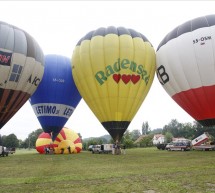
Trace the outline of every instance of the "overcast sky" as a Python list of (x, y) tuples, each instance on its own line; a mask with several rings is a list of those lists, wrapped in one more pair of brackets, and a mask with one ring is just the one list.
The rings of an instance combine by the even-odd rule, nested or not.
[[(158, 45), (167, 33), (179, 25), (191, 19), (204, 15), (215, 14), (215, 2), (211, 1), (116, 1), (22, 1), (1, 1), (0, 20), (18, 27), (24, 30), (33, 36), (40, 45), (45, 54), (59, 54), (71, 58), (73, 50), (77, 42), (87, 33), (100, 27), (115, 26), (122, 26), (128, 28), (132, 28), (146, 36), (156, 50)], [(174, 102), (162, 87), (155, 76), (152, 86), (145, 100), (127, 130), (141, 129), (142, 123), (147, 121), (152, 129), (161, 128), (173, 119), (177, 119), (181, 123), (192, 122), (195, 120), (191, 117)], [(65, 126), (66, 126), (81, 134), (84, 138), (94, 136), (100, 136), (107, 133), (100, 123), (82, 99), (79, 104)], [(14, 133), (19, 139), (23, 139), (27, 138), (28, 134), (41, 127), (39, 122), (36, 117), (28, 100), (26, 103), (19, 111), (0, 131), (0, 135), (7, 135)]]

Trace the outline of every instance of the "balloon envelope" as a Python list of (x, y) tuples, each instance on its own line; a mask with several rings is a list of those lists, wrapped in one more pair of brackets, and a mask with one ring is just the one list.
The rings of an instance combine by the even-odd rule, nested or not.
[(44, 154), (45, 152), (45, 148), (50, 147), (48, 146), (52, 146), (53, 148), (52, 141), (51, 137), (49, 133), (42, 132), (38, 137), (37, 141), (36, 139), (36, 143), (35, 145), (36, 149), (40, 154)]
[(54, 140), (71, 115), (80, 101), (81, 97), (75, 85), (72, 77), (71, 68), (71, 63), (69, 58), (63, 56), (57, 55), (45, 55), (45, 68), (44, 77), (40, 85), (37, 90), (31, 98), (30, 102), (37, 117), (44, 131), (52, 134), (52, 139)]
[(115, 141), (120, 140), (143, 101), (147, 94), (154, 78), (155, 68), (155, 53), (152, 46), (145, 36), (131, 29), (127, 29), (123, 27), (116, 28), (114, 27), (110, 27), (106, 28), (101, 28), (90, 32), (79, 41), (74, 50), (72, 58), (73, 67), (72, 69), (74, 80), (78, 89), (83, 98), (95, 115)]
[[(50, 134), (43, 132), (40, 134), (36, 142), (36, 149), (39, 153), (44, 154), (45, 152), (45, 147), (50, 147), (54, 148), (56, 154), (61, 154), (62, 152), (62, 148), (64, 154), (73, 153), (80, 153), (80, 152), (82, 149), (82, 142), (78, 134), (74, 131), (68, 128), (64, 127), (57, 136), (54, 142), (53, 143)], [(70, 152), (69, 150), (70, 147)]]
[(21, 29), (6, 23), (0, 22), (0, 128), (2, 128), (10, 119), (23, 105), (29, 98), (34, 92), (37, 88), (42, 78), (44, 70), (44, 57), (43, 53), (41, 49), (35, 40), (27, 33)]
[(215, 124), (215, 56), (215, 15), (207, 15), (209, 16), (199, 17), (189, 21), (177, 27), (166, 36), (160, 44), (157, 50), (156, 57), (157, 55), (157, 75), (159, 80), (169, 95), (189, 114), (200, 123), (205, 126), (210, 126)]

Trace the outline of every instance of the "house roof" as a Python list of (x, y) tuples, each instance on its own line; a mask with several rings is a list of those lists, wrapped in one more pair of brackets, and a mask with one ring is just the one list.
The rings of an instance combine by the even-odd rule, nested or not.
[(157, 139), (161, 137), (165, 137), (164, 136), (163, 134), (155, 134), (154, 137), (154, 139)]
[(135, 144), (140, 142), (144, 137), (149, 136), (147, 135), (142, 135), (133, 143)]

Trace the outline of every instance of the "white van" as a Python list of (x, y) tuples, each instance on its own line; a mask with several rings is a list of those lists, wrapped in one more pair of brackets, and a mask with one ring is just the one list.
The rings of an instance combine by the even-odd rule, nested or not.
[(112, 151), (113, 144), (104, 144), (100, 145), (93, 145), (92, 149), (92, 153), (100, 153), (98, 154), (103, 153), (111, 153)]
[(2, 146), (0, 146), (0, 156), (4, 156), (2, 157), (7, 156), (8, 156), (9, 153), (6, 147)]

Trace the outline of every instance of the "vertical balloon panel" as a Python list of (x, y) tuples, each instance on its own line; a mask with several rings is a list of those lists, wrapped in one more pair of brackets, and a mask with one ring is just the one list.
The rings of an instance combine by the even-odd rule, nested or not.
[[(118, 35), (116, 34), (107, 34), (104, 38), (104, 47), (105, 59), (104, 63), (105, 65), (103, 71), (105, 71), (106, 66), (108, 70), (108, 73), (112, 74), (112, 69), (110, 68), (109, 70), (108, 64), (112, 64), (114, 60), (115, 62), (114, 65), (113, 69), (116, 73), (117, 74), (120, 69), (117, 66), (117, 60), (116, 62), (115, 59), (119, 57), (120, 48), (120, 44)], [(106, 84), (105, 83), (103, 87), (102, 85), (103, 91), (105, 87), (106, 92), (104, 92), (104, 99), (105, 97), (105, 96), (109, 96), (109, 101), (107, 101), (108, 116), (100, 118), (99, 120), (101, 121), (106, 119), (105, 118), (107, 117), (107, 120), (114, 120), (113, 117), (113, 116), (118, 118), (115, 119), (119, 120), (118, 115), (119, 114), (115, 112), (118, 112), (118, 100), (119, 93), (118, 84), (115, 84), (115, 82), (113, 78), (109, 78), (109, 79)], [(118, 76), (116, 75), (109, 75), (112, 76)], [(101, 88), (101, 92), (103, 93)], [(98, 72), (98, 71), (99, 70), (95, 71)], [(114, 112), (116, 113), (111, 113)]]
[[(154, 49), (150, 43), (151, 42), (144, 42), (144, 44), (143, 45), (143, 40), (140, 38), (135, 38), (134, 40), (133, 38), (134, 50), (135, 50), (133, 62), (134, 60), (135, 62), (132, 70), (133, 72), (131, 76), (131, 81), (134, 86), (132, 86), (129, 93), (131, 101), (130, 111), (128, 113), (131, 118), (135, 115), (137, 110), (138, 110), (148, 93), (153, 81), (155, 72), (155, 62), (156, 64), (155, 58)], [(134, 74), (136, 70), (137, 74)], [(135, 98), (135, 100), (131, 99)], [(140, 64), (139, 66), (137, 65)]]
[(72, 69), (74, 80), (80, 93), (94, 114), (114, 139), (119, 141), (142, 103), (148, 92), (153, 80), (155, 71), (155, 53), (153, 47), (143, 35), (131, 29), (110, 27), (106, 28), (100, 28), (89, 33), (79, 41), (73, 53), (72, 59), (73, 67)]

